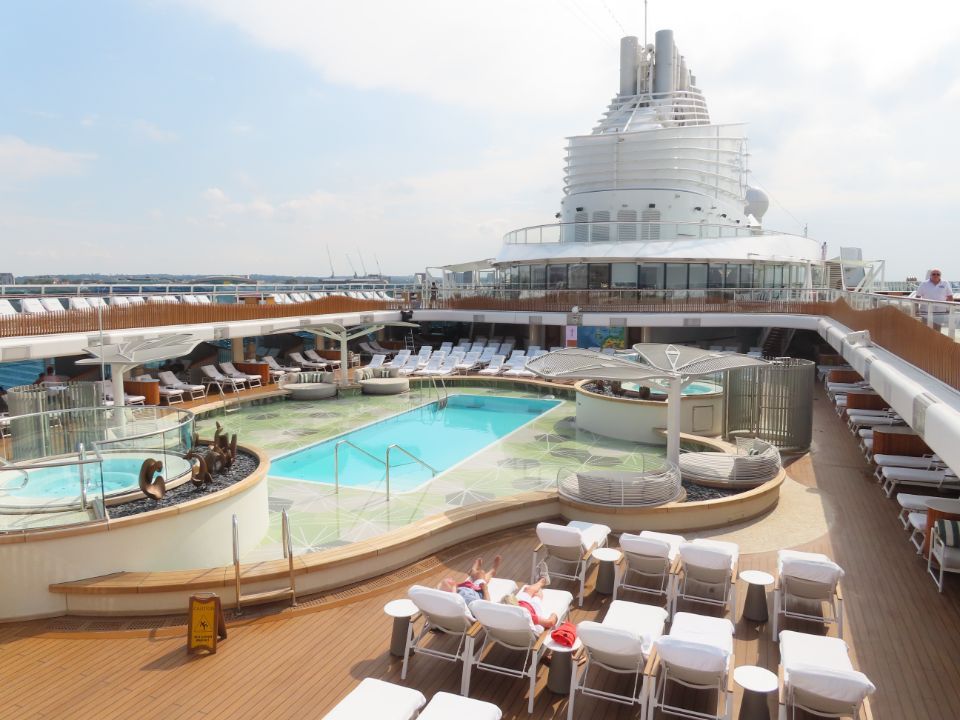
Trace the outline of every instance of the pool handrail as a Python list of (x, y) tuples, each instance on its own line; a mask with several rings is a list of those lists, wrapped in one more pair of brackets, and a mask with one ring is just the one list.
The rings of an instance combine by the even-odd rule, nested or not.
[(402, 452), (412, 459), (428, 469), (432, 472), (432, 477), (436, 476), (438, 472), (434, 467), (420, 458), (410, 452), (398, 444), (395, 443), (388, 446), (386, 450), (386, 499), (390, 500), (390, 454), (391, 450), (395, 449)]
[[(346, 444), (363, 453), (374, 460), (386, 466), (387, 462), (352, 442), (346, 439), (341, 439), (335, 444), (334, 451), (335, 490), (335, 494), (339, 494), (339, 450), (341, 445)], [(387, 495), (389, 499), (389, 471), (387, 468)]]

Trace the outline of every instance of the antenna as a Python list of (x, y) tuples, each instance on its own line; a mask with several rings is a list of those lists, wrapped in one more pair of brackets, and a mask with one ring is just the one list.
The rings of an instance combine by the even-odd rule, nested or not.
[(326, 248), (328, 256), (328, 260), (330, 267), (330, 276), (331, 278), (335, 276), (335, 273), (332, 261), (332, 258), (329, 247), (329, 244), (327, 244)]
[(644, 0), (644, 48), (647, 44), (647, 20), (648, 0)]

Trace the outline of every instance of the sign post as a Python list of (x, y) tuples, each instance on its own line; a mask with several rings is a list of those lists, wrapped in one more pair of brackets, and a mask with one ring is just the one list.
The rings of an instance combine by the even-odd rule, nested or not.
[(226, 639), (227, 632), (220, 599), (215, 593), (200, 593), (190, 597), (189, 604), (188, 635), (188, 653), (195, 653), (201, 651), (206, 651), (212, 654), (216, 653), (218, 639)]

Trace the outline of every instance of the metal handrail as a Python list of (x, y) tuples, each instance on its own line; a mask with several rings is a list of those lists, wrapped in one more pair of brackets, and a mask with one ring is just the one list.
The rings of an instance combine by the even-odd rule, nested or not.
[(240, 563), (239, 550), (239, 523), (236, 513), (232, 517), (233, 556), (233, 561), (235, 573), (235, 594), (236, 600), (235, 611), (236, 615), (241, 615)]
[(78, 464), (78, 472), (80, 484), (81, 510), (85, 510), (87, 507), (86, 480), (84, 472), (84, 461), (86, 458), (86, 451), (83, 443), (78, 443), (78, 454), (80, 461)]
[(20, 472), (24, 476), (22, 485), (16, 488), (10, 488), (5, 486), (0, 487), (0, 491), (20, 490), (26, 488), (29, 482), (29, 474), (22, 468), (9, 464), (4, 458), (0, 457), (0, 471)]
[(297, 602), (296, 597), (296, 590), (294, 570), (293, 549), (289, 518), (286, 509), (283, 509), (281, 515), (281, 531), (284, 557), (288, 559), (288, 563), (292, 604), (296, 606)]
[(418, 463), (431, 471), (433, 477), (435, 477), (439, 471), (427, 462), (413, 454), (398, 444), (395, 443), (388, 446), (386, 452), (386, 499), (390, 500), (390, 456), (391, 450), (399, 450)]
[[(337, 442), (334, 449), (335, 483), (335, 493), (339, 494), (339, 450), (342, 445), (346, 444), (382, 464), (387, 465), (386, 461), (374, 455), (368, 451), (360, 447), (351, 441), (344, 439)], [(389, 488), (389, 467), (387, 467), (387, 472), (388, 490)], [(388, 456), (389, 459), (389, 451)]]

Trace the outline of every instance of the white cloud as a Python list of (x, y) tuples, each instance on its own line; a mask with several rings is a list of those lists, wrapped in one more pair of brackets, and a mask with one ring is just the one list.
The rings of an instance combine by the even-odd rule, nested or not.
[(0, 135), (0, 186), (20, 181), (33, 180), (46, 177), (66, 176), (80, 174), (88, 163), (96, 159), (96, 155), (89, 153), (81, 153), (65, 151), (43, 146), (31, 144), (19, 137), (10, 135)]
[(135, 121), (133, 126), (136, 133), (141, 137), (156, 143), (166, 143), (178, 141), (179, 137), (176, 133), (162, 128), (151, 122), (141, 119)]

